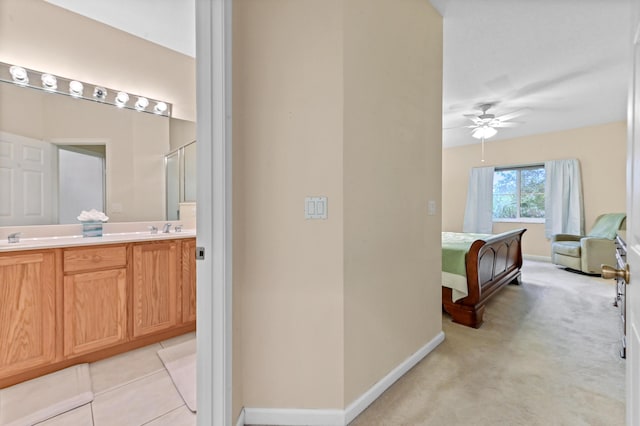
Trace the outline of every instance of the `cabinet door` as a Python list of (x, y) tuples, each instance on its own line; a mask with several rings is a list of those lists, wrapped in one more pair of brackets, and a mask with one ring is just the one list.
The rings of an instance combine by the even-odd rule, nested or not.
[(191, 240), (185, 240), (182, 244), (182, 322), (192, 322), (196, 320), (196, 269), (195, 250), (196, 244), (195, 239)]
[(126, 341), (126, 269), (96, 271), (64, 276), (64, 353), (66, 357), (70, 357), (118, 344)]
[(0, 256), (0, 376), (8, 376), (24, 370), (48, 364), (55, 359), (55, 253), (51, 252), (33, 252), (26, 254), (9, 254)]
[(136, 337), (153, 333), (173, 327), (177, 324), (178, 252), (177, 248), (178, 244), (174, 241), (154, 242), (134, 245), (133, 252), (133, 334)]

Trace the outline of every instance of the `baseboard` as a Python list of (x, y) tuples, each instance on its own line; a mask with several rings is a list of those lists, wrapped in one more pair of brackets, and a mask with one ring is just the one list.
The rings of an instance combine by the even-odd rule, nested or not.
[(343, 410), (321, 409), (279, 409), (257, 408), (245, 408), (244, 424), (249, 425), (270, 425), (293, 426), (299, 425), (322, 426), (341, 426), (346, 424), (344, 421), (345, 415)]
[(294, 426), (298, 425), (327, 426), (344, 426), (351, 422), (382, 394), (388, 388), (432, 351), (444, 340), (445, 336), (442, 330), (430, 341), (403, 362), (354, 401), (344, 410), (322, 409), (272, 409), (250, 408), (245, 407), (241, 415), (243, 423), (238, 419), (237, 426), (245, 424)]
[(441, 343), (444, 341), (445, 333), (441, 331), (430, 341), (403, 362), (348, 406), (345, 410), (345, 419), (344, 426), (352, 421), (372, 403), (386, 390), (394, 383), (432, 351)]
[(523, 259), (528, 260), (538, 261), (550, 263), (551, 261), (551, 257), (549, 256), (529, 255), (523, 254)]
[(237, 420), (236, 425), (237, 426), (244, 426), (245, 424), (245, 409), (243, 408), (240, 413)]

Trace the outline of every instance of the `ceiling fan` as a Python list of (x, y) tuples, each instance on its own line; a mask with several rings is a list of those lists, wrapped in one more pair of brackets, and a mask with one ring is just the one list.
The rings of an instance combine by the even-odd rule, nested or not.
[(489, 109), (493, 108), (496, 104), (489, 103), (479, 104), (478, 107), (482, 114), (464, 114), (464, 116), (470, 119), (473, 123), (473, 125), (464, 126), (467, 128), (473, 129), (471, 133), (472, 137), (479, 139), (487, 139), (496, 135), (497, 133), (497, 128), (514, 127), (521, 123), (508, 121), (523, 114), (526, 109), (522, 109), (506, 114), (497, 117), (493, 114), (488, 112)]
[(526, 112), (526, 108), (520, 109), (516, 111), (498, 116), (488, 112), (491, 108), (495, 107), (495, 103), (484, 103), (477, 106), (477, 107), (481, 112), (481, 114), (464, 114), (464, 116), (470, 119), (474, 123), (463, 127), (472, 129), (471, 136), (477, 139), (481, 139), (482, 147), (482, 156), (481, 161), (484, 162), (484, 141), (496, 135), (498, 131), (495, 129), (500, 128), (514, 127), (521, 123), (519, 122), (508, 121), (519, 116)]

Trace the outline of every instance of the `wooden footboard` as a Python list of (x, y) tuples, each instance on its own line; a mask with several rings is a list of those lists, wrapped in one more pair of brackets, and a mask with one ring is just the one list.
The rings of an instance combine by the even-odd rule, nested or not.
[(468, 296), (455, 302), (452, 301), (452, 292), (450, 288), (442, 287), (443, 309), (450, 314), (454, 322), (476, 328), (482, 324), (486, 301), (501, 288), (509, 283), (520, 284), (522, 260), (521, 239), (526, 229), (518, 229), (513, 231), (498, 234), (485, 240), (477, 240), (473, 242), (466, 256), (466, 270), (468, 289)]

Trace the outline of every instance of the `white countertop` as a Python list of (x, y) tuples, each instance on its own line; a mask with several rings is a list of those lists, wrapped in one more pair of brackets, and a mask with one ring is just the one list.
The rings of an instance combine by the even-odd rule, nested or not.
[(150, 233), (150, 231), (131, 231), (127, 230), (123, 232), (104, 232), (109, 230), (105, 229), (102, 236), (98, 237), (83, 237), (82, 234), (64, 235), (50, 235), (40, 236), (22, 235), (18, 243), (9, 243), (5, 237), (0, 242), (0, 252), (53, 248), (80, 246), (124, 243), (142, 241), (165, 240), (172, 239), (192, 238), (196, 236), (196, 229), (187, 229), (180, 232), (176, 232), (172, 229), (170, 233), (164, 233), (160, 230), (155, 234)]

